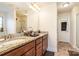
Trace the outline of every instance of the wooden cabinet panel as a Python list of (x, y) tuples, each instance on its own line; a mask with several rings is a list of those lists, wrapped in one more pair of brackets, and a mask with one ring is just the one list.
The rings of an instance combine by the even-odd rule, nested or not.
[(42, 48), (42, 41), (40, 44), (36, 45), (36, 50), (39, 50), (37, 49)]
[(43, 40), (43, 55), (45, 53), (47, 48), (47, 44), (46, 40), (47, 39)]
[(40, 48), (36, 50), (36, 56), (42, 56), (42, 48), (40, 46)]
[(24, 47), (24, 52), (25, 52), (34, 47), (35, 47), (35, 41), (33, 41), (29, 43), (25, 46)]
[(25, 53), (24, 56), (35, 56), (35, 48), (32, 48), (32, 49)]
[(40, 44), (38, 43), (42, 42), (42, 38), (43, 37), (39, 38), (36, 40), (36, 44)]
[(41, 56), (42, 54), (42, 37), (36, 40), (36, 56)]
[(43, 35), (43, 40), (46, 39), (47, 39), (47, 35), (45, 35), (44, 37)]
[(43, 55), (46, 51), (48, 46), (48, 35), (45, 35), (43, 38)]

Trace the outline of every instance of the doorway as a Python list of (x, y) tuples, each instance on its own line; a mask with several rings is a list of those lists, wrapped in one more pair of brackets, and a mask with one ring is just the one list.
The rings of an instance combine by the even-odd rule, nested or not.
[(57, 25), (58, 31), (57, 29), (58, 37), (58, 43), (59, 41), (66, 42), (70, 42), (70, 22), (69, 17), (65, 16), (64, 17), (62, 16), (58, 16), (57, 24), (58, 26)]
[(70, 40), (70, 17), (69, 13), (58, 13), (57, 24), (57, 53), (54, 54), (57, 56), (63, 56), (61, 55), (65, 56), (68, 56), (69, 55), (68, 50), (71, 49)]

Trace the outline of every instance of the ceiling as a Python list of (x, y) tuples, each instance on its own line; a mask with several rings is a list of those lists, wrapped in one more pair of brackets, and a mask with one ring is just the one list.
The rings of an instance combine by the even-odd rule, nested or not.
[(68, 3), (66, 2), (58, 2), (57, 4), (57, 8), (58, 12), (64, 12), (71, 11), (71, 10), (75, 5), (79, 5), (79, 2), (68, 2), (70, 4), (66, 7), (62, 6), (66, 3)]
[[(27, 14), (27, 10), (29, 10), (30, 9), (28, 5), (32, 3), (32, 2), (8, 2), (4, 2), (4, 4), (7, 4), (15, 6), (17, 14), (20, 15), (22, 15)], [(63, 4), (67, 2), (57, 2), (57, 10), (58, 12), (62, 12), (71, 11), (71, 9), (72, 9), (74, 5), (79, 5), (79, 2), (69, 2), (69, 6), (65, 7), (63, 7)], [(52, 4), (54, 2), (36, 2), (38, 3), (33, 2), (34, 4), (36, 4), (40, 7), (38, 8), (45, 6), (49, 5), (47, 4)], [(1, 1), (0, 5), (2, 3)]]
[[(57, 2), (57, 11), (60, 12), (64, 12), (71, 11), (71, 10), (74, 6), (75, 5), (79, 5), (79, 2)], [(13, 2), (11, 3), (12, 2), (6, 4), (11, 4), (15, 5), (17, 12), (17, 14), (22, 14), (27, 13), (27, 11), (29, 8), (28, 4), (31, 4), (32, 2)], [(54, 2), (40, 2), (42, 3), (39, 2), (35, 3), (33, 2), (33, 3), (38, 5), (40, 7), (47, 6), (47, 4), (52, 4)], [(65, 7), (63, 7), (64, 3), (69, 3), (69, 6)]]
[(6, 2), (8, 3), (4, 2), (4, 4), (13, 5), (16, 9), (16, 14), (19, 16), (23, 16), (21, 15), (27, 14), (27, 11), (29, 8), (28, 4), (30, 4), (30, 1), (29, 3), (25, 2)]
[(17, 15), (22, 15), (27, 14), (27, 10), (30, 10), (32, 8), (29, 8), (29, 5), (34, 4), (36, 4), (39, 8), (44, 6), (48, 6), (46, 5), (50, 3), (44, 2), (39, 3), (41, 2), (32, 2), (34, 3), (30, 2), (9, 2), (11, 3), (7, 2), (9, 3), (4, 3), (7, 4), (15, 6)]

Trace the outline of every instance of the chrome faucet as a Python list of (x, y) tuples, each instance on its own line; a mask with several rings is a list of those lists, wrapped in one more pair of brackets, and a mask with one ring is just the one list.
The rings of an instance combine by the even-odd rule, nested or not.
[(8, 34), (4, 36), (4, 38), (5, 40), (13, 38), (13, 35), (12, 34)]

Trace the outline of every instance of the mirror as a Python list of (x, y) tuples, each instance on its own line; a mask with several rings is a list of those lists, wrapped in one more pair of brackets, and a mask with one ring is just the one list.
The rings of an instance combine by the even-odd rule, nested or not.
[(3, 32), (3, 18), (4, 17), (0, 16), (0, 32)]
[(21, 33), (25, 30), (27, 25), (26, 26), (27, 21), (26, 23), (27, 19), (27, 16), (23, 15), (18, 16), (17, 14), (16, 23), (16, 31), (17, 33)]
[(6, 29), (5, 25), (5, 21), (4, 16), (0, 15), (0, 41), (6, 40), (4, 38), (5, 33), (6, 35), (6, 30), (4, 29)]

